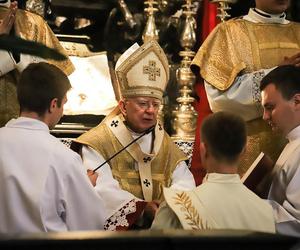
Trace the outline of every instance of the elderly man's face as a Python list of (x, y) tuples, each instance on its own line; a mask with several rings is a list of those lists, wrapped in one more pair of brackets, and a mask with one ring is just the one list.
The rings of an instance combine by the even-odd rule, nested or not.
[(157, 120), (158, 111), (161, 104), (160, 100), (156, 98), (150, 97), (132, 97), (125, 100), (120, 101), (119, 105), (128, 125), (134, 132), (141, 133), (145, 131), (156, 124)]
[(256, 7), (261, 10), (271, 14), (280, 14), (285, 11), (286, 11), (289, 6), (290, 2), (290, 0), (256, 0)]

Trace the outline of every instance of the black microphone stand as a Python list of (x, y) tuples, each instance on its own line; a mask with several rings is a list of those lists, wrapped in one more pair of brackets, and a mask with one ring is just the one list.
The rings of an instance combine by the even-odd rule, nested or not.
[(130, 146), (131, 145), (142, 137), (146, 135), (147, 134), (148, 134), (154, 130), (155, 126), (152, 127), (147, 130), (142, 134), (138, 137), (136, 138), (123, 148), (119, 151), (117, 152), (108, 159), (105, 161), (103, 163), (93, 170), (93, 172), (97, 171), (100, 168), (105, 164), (115, 157), (120, 153)]

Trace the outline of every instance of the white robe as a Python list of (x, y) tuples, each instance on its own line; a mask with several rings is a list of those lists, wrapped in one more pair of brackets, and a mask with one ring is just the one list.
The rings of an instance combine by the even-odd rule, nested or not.
[[(96, 172), (100, 175), (98, 176), (96, 189), (99, 194), (106, 201), (106, 210), (110, 217), (115, 215), (116, 213), (120, 213), (120, 209), (129, 207), (131, 211), (135, 211), (135, 206), (133, 201), (139, 201), (140, 199), (136, 197), (129, 192), (122, 189), (119, 185), (118, 181), (114, 179), (109, 164), (105, 164)], [(178, 164), (172, 175), (172, 181), (171, 188), (186, 190), (189, 190), (195, 188), (195, 182), (194, 178), (192, 174), (184, 161)], [(95, 150), (88, 146), (83, 146), (82, 151), (82, 156), (83, 162), (87, 169), (94, 169), (106, 160)], [(143, 137), (137, 141), (141, 148), (143, 152), (150, 152), (152, 136), (149, 134)], [(108, 230), (114, 230), (117, 228), (114, 226), (109, 226)], [(133, 138), (137, 138), (139, 135), (132, 133)], [(118, 225), (121, 223), (120, 220), (116, 219), (120, 221), (115, 224)], [(135, 165), (136, 169), (138, 169), (137, 164)], [(125, 219), (123, 216), (122, 221)]]
[[(210, 107), (213, 112), (223, 111), (226, 110), (241, 115), (245, 121), (249, 121), (253, 120), (262, 116), (262, 108), (257, 106), (257, 104), (261, 97), (259, 91), (256, 90), (259, 89), (260, 82), (264, 76), (270, 72), (273, 68), (269, 69), (263, 69), (239, 76), (235, 79), (231, 87), (226, 91), (221, 91), (212, 86), (212, 85), (205, 81), (205, 89), (207, 94), (208, 100)], [(284, 25), (289, 23), (289, 21), (285, 19), (285, 15), (280, 18), (281, 15), (272, 15), (271, 18), (267, 18), (260, 15), (253, 11), (253, 9), (250, 9), (248, 15), (244, 16), (243, 19), (255, 23), (276, 23)]]
[(250, 230), (264, 232), (275, 233), (275, 225), (272, 207), (265, 201), (260, 198), (242, 184), (238, 174), (226, 174), (210, 173), (205, 176), (203, 184), (191, 191), (184, 192), (167, 188), (164, 189), (164, 196), (167, 204), (161, 206), (152, 225), (152, 229), (184, 228), (185, 229), (223, 229)]
[(46, 124), (35, 119), (21, 117), (21, 118), (10, 120), (5, 127), (0, 128), (0, 233), (42, 232), (76, 230), (90, 230), (103, 229), (104, 222), (106, 219), (106, 213), (103, 200), (98, 195), (95, 191), (88, 178), (79, 155), (70, 150), (56, 138), (49, 134), (49, 129)]
[(279, 233), (296, 236), (300, 237), (300, 126), (298, 126), (287, 135), (289, 142), (284, 149), (277, 161), (274, 168), (274, 173), (275, 175), (269, 192), (268, 199), (273, 207), (276, 221), (276, 229)]

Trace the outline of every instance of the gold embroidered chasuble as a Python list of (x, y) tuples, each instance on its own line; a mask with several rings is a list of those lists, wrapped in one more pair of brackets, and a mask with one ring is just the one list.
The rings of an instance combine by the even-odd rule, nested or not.
[(256, 23), (241, 19), (232, 19), (217, 26), (203, 43), (197, 53), (192, 63), (200, 67), (201, 76), (209, 83), (220, 90), (225, 90), (229, 88), (239, 74), (250, 73), (257, 70), (271, 68), (276, 66), (283, 61), (284, 56), (292, 56), (300, 51), (300, 23), (291, 22), (288, 24), (278, 24)]
[[(176, 146), (164, 130), (159, 121), (153, 131), (154, 141), (154, 148), (152, 153), (148, 154), (142, 151), (138, 143), (133, 144), (109, 162), (113, 176), (119, 183), (121, 188), (131, 193), (139, 198), (147, 201), (158, 200), (162, 200), (163, 187), (170, 187), (172, 174), (178, 163), (187, 159), (183, 152)], [(120, 114), (116, 116), (108, 117), (96, 127), (79, 137), (76, 141), (82, 144), (90, 146), (106, 159), (110, 157), (134, 140), (131, 134), (123, 122), (123, 116)], [(137, 161), (139, 170), (134, 169)]]
[[(64, 50), (57, 39), (52, 31), (43, 18), (33, 13), (27, 11), (21, 10), (17, 10), (16, 18), (14, 26), (15, 34), (20, 37), (24, 39), (41, 43), (49, 47), (57, 49), (60, 53), (66, 54)], [(17, 99), (16, 88), (16, 83), (20, 73), (16, 70), (14, 70), (0, 77), (0, 126), (3, 126), (10, 119), (19, 115), (19, 107)], [(65, 74), (69, 75), (74, 71), (74, 67), (70, 60), (68, 59), (63, 61), (57, 61), (49, 60), (48, 62), (53, 64), (60, 68)], [(0, 20), (8, 8), (0, 7)]]

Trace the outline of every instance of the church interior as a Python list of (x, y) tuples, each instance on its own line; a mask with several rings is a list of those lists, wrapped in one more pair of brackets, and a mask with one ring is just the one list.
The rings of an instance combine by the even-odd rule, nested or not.
[[(45, 20), (60, 42), (76, 70), (68, 77), (73, 87), (68, 93), (68, 101), (64, 107), (64, 114), (59, 122), (50, 132), (69, 147), (74, 139), (97, 125), (114, 109), (120, 99), (120, 91), (114, 71), (118, 58), (134, 43), (142, 44), (152, 39), (156, 40), (164, 51), (169, 62), (170, 78), (164, 93), (158, 115), (165, 129), (175, 143), (187, 156), (186, 162), (194, 176), (197, 184), (201, 183), (205, 174), (200, 164), (200, 156), (193, 158), (193, 150), (199, 146), (199, 133), (197, 129), (203, 118), (212, 112), (209, 107), (204, 88), (199, 87), (199, 83), (203, 84), (203, 79), (190, 68), (194, 56), (211, 30), (217, 25), (230, 19), (237, 19), (247, 14), (249, 9), (255, 6), (255, 0), (89, 0), (18, 0), (18, 8), (37, 14)], [(300, 245), (299, 238), (282, 235), (276, 235), (239, 230), (164, 230), (158, 231), (138, 230), (125, 232), (88, 231), (53, 233), (0, 234), (0, 249), (97, 249), (101, 248), (116, 249), (180, 249), (189, 248), (218, 249), (298, 249)], [(287, 20), (300, 22), (300, 0), (290, 0), (290, 7), (287, 12)], [(243, 175), (247, 169), (243, 169), (239, 174)]]

